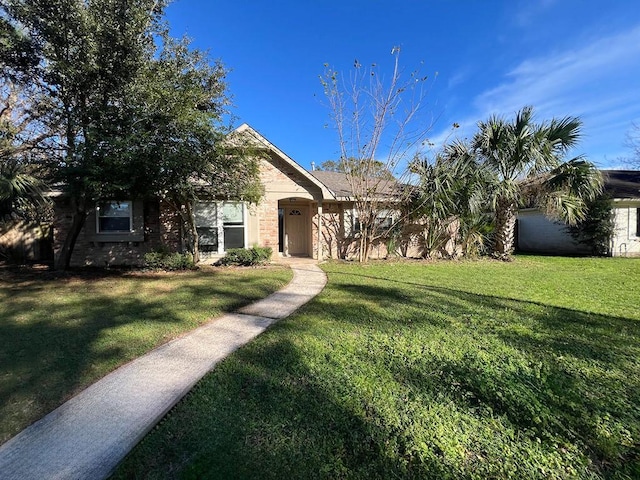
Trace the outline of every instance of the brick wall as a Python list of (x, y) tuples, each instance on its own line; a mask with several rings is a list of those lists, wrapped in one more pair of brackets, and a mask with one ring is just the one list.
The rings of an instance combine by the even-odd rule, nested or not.
[(278, 231), (279, 227), (278, 214), (279, 200), (291, 198), (297, 198), (304, 202), (313, 200), (309, 190), (318, 189), (307, 180), (302, 178), (292, 167), (273, 155), (270, 159), (260, 161), (260, 179), (265, 188), (265, 194), (256, 209), (258, 220), (259, 245), (272, 248), (275, 254), (279, 249), (279, 238)]
[[(180, 251), (180, 226), (176, 215), (169, 210), (167, 206), (157, 201), (143, 201), (144, 215), (144, 241), (124, 242), (96, 241), (95, 237), (86, 233), (95, 228), (91, 221), (86, 222), (76, 241), (71, 261), (71, 266), (138, 266), (144, 263), (144, 254), (162, 247), (168, 248), (174, 251)], [(56, 200), (54, 211), (55, 215), (53, 237), (54, 254), (58, 254), (70, 229), (72, 220), (69, 199), (61, 198)]]
[(259, 204), (256, 209), (258, 219), (259, 231), (259, 246), (272, 248), (274, 253), (278, 252), (279, 245), (278, 226), (278, 201), (274, 199), (263, 199)]
[[(352, 259), (358, 257), (359, 240), (358, 236), (350, 234), (348, 225), (350, 224), (350, 214), (353, 204), (348, 202), (325, 203), (323, 207), (321, 240), (324, 258)], [(403, 230), (402, 234), (396, 243), (394, 251), (389, 252), (387, 248), (388, 240), (382, 237), (373, 242), (370, 253), (370, 259), (382, 259), (391, 256), (398, 256), (414, 258), (420, 257), (422, 252), (421, 235), (423, 228), (418, 224), (408, 224)], [(316, 209), (313, 218), (313, 243), (315, 256), (317, 241), (317, 227), (318, 217)]]
[[(183, 251), (182, 232), (182, 221), (180, 216), (167, 202), (160, 201), (158, 206), (159, 210), (157, 221), (157, 229), (150, 225), (151, 231), (158, 231), (160, 243), (165, 247), (171, 251), (179, 252)], [(148, 220), (150, 222), (154, 221), (156, 217), (150, 216)]]

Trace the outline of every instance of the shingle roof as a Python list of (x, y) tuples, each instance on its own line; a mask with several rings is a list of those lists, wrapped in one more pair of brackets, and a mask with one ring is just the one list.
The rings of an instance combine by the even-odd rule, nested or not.
[(640, 198), (640, 171), (624, 170), (602, 170), (604, 182), (604, 190), (613, 198)]
[[(640, 171), (630, 170), (600, 170), (603, 175), (605, 191), (613, 198), (640, 198)], [(338, 197), (349, 197), (353, 196), (352, 188), (346, 174), (341, 172), (323, 171), (316, 170), (309, 172), (330, 190)], [(386, 194), (392, 194), (397, 184), (394, 182), (383, 182), (380, 185), (381, 190)]]
[(352, 189), (347, 177), (344, 173), (328, 171), (318, 171), (317, 170), (309, 172), (337, 196), (344, 197), (352, 196)]
[[(315, 171), (308, 172), (323, 184), (338, 197), (353, 197), (353, 190), (346, 174), (341, 172), (325, 171), (313, 170)], [(387, 180), (374, 178), (369, 184), (376, 188), (382, 196), (393, 195), (397, 189), (398, 185), (395, 180)]]

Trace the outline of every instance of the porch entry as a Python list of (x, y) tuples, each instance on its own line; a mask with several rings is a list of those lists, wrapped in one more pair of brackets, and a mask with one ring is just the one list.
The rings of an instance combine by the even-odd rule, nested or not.
[(279, 238), (282, 254), (292, 256), (309, 256), (309, 210), (308, 206), (298, 205), (290, 205), (279, 209)]

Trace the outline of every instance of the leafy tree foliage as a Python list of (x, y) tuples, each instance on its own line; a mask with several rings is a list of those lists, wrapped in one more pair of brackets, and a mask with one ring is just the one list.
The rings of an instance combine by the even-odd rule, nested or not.
[(199, 196), (232, 198), (256, 202), (262, 194), (262, 188), (258, 180), (258, 152), (243, 140), (219, 123), (230, 104), (226, 91), (225, 75), (227, 71), (219, 61), (211, 65), (205, 53), (190, 48), (187, 39), (175, 40), (163, 31), (160, 36), (163, 46), (158, 58), (142, 67), (140, 75), (132, 85), (129, 108), (129, 118), (135, 119), (128, 132), (141, 140), (132, 145), (125, 141), (125, 150), (119, 154), (126, 164), (134, 167), (137, 173), (130, 178), (135, 182), (128, 190), (160, 197), (173, 206), (183, 219), (194, 258), (198, 260), (198, 239), (193, 208), (193, 204)]
[[(76, 239), (92, 206), (100, 198), (125, 198), (148, 195), (159, 195), (171, 202), (187, 221), (188, 230), (192, 230), (190, 202), (195, 196), (194, 181), (206, 190), (237, 196), (249, 190), (248, 197), (256, 196), (254, 176), (257, 169), (255, 161), (242, 162), (222, 148), (222, 118), (230, 104), (224, 79), (226, 72), (220, 61), (210, 65), (206, 54), (191, 49), (187, 41), (171, 39), (161, 21), (165, 5), (164, 0), (134, 0), (123, 2), (108, 0), (7, 0), (3, 5), (2, 42), (11, 47), (12, 53), (3, 55), (3, 70), (13, 72), (13, 77), (38, 87), (37, 101), (43, 106), (42, 122), (57, 141), (57, 148), (49, 151), (52, 179), (64, 187), (72, 208), (72, 227), (56, 262), (57, 268), (67, 268)], [(193, 250), (197, 258), (197, 236), (193, 228)]]
[(6, 79), (0, 85), (0, 220), (5, 221), (16, 219), (34, 220), (41, 217), (48, 203), (44, 193), (44, 182), (38, 176), (34, 165), (38, 163), (39, 154), (46, 145), (48, 134), (40, 131), (40, 127), (22, 90), (14, 83)]

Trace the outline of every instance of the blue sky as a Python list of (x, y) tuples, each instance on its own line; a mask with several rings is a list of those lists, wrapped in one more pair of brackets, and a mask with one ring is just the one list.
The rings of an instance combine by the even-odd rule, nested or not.
[(337, 137), (331, 126), (319, 79), (325, 63), (348, 75), (356, 59), (364, 65), (375, 63), (390, 74), (393, 46), (401, 47), (400, 63), (407, 73), (418, 68), (433, 79), (427, 100), (425, 122), (436, 120), (429, 137), (438, 146), (447, 136), (454, 121), (460, 125), (457, 136), (472, 137), (476, 123), (494, 113), (510, 118), (521, 106), (534, 105), (538, 120), (570, 115), (582, 117), (584, 138), (572, 155), (584, 154), (601, 168), (621, 168), (621, 158), (630, 154), (624, 138), (634, 122), (640, 123), (640, 6), (636, 0), (519, 0), (395, 1), (379, 0), (305, 1), (275, 0), (175, 0), (166, 11), (173, 36), (189, 35), (195, 47), (208, 50), (212, 58), (219, 58), (231, 71), (227, 79), (235, 106), (236, 124), (248, 123), (304, 167), (339, 157)]

